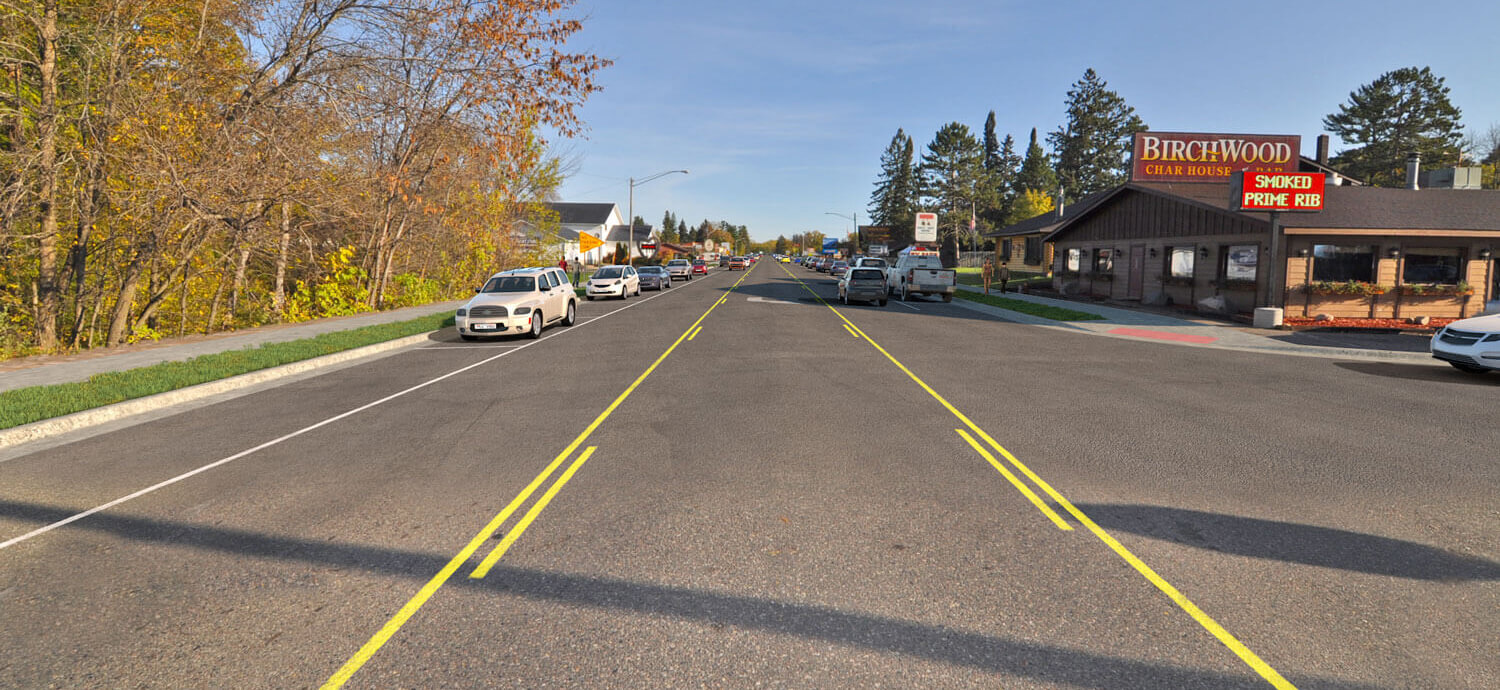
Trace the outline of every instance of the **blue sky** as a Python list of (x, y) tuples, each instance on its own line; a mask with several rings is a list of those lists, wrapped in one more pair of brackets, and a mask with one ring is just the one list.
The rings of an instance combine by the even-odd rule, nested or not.
[(555, 142), (555, 151), (576, 163), (559, 193), (565, 201), (615, 201), (626, 212), (628, 179), (684, 167), (692, 172), (636, 186), (635, 211), (654, 225), (668, 208), (694, 225), (705, 218), (747, 225), (756, 241), (801, 231), (848, 232), (851, 224), (826, 212), (865, 216), (881, 153), (900, 126), (913, 136), (919, 152), (942, 124), (958, 120), (980, 135), (987, 112), (995, 110), (1000, 134), (1013, 134), (1022, 150), (1033, 126), (1043, 137), (1063, 123), (1065, 91), (1091, 66), (1156, 130), (1302, 135), (1304, 152), (1311, 155), (1322, 121), (1357, 87), (1401, 66), (1428, 66), (1445, 79), (1469, 133), (1500, 124), (1500, 50), (1496, 43), (1500, 1), (1456, 0), (1444, 3), (1273, 1), (1047, 2), (827, 2), (815, 0), (754, 2), (581, 0), (575, 8), (586, 26), (567, 46), (615, 60), (600, 78), (603, 88), (580, 111), (589, 128), (585, 138)]

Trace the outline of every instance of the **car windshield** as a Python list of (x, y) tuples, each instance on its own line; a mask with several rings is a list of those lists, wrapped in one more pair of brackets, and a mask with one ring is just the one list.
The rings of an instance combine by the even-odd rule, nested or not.
[(639, 273), (645, 275), (649, 274), (656, 275), (667, 273), (664, 268), (656, 266), (647, 266), (638, 269)]
[(691, 264), (686, 260), (673, 260), (668, 263), (669, 266), (686, 266)]
[(623, 273), (623, 268), (616, 266), (610, 266), (599, 269), (592, 277), (596, 279), (616, 279), (622, 277)]
[(498, 276), (490, 279), (482, 289), (483, 293), (506, 293), (529, 292), (536, 290), (536, 279), (531, 276)]

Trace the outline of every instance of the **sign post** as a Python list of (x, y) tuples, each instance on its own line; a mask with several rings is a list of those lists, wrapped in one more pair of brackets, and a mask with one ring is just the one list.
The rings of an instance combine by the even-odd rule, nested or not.
[(1274, 307), (1281, 303), (1285, 285), (1280, 269), (1285, 265), (1283, 240), (1279, 213), (1284, 212), (1317, 212), (1323, 209), (1326, 190), (1326, 177), (1323, 173), (1265, 172), (1244, 170), (1232, 175), (1230, 208), (1241, 211), (1269, 211), (1270, 237), (1266, 260), (1266, 305)]
[(657, 250), (657, 241), (653, 238), (648, 238), (642, 242), (640, 249), (644, 257), (648, 259), (652, 258)]
[(938, 216), (936, 213), (921, 212), (916, 214), (914, 233), (914, 241), (919, 244), (924, 243), (933, 243), (937, 242)]

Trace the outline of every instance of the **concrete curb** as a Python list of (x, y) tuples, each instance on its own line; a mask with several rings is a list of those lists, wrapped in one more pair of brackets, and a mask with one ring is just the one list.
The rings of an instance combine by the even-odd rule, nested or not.
[(15, 427), (0, 431), (0, 450), (134, 416), (335, 365), (427, 342), (432, 331), (243, 374), (225, 379), (205, 383)]

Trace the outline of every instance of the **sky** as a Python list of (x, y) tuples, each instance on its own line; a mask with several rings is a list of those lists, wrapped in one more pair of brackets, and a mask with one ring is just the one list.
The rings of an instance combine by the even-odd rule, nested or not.
[(900, 127), (913, 137), (919, 155), (941, 125), (960, 121), (981, 138), (987, 112), (995, 111), (999, 135), (1012, 134), (1023, 154), (1032, 127), (1042, 139), (1064, 123), (1066, 91), (1091, 67), (1156, 131), (1301, 135), (1304, 154), (1311, 156), (1325, 116), (1336, 111), (1353, 90), (1398, 67), (1428, 66), (1445, 81), (1468, 133), (1500, 125), (1500, 1), (1450, 0), (1439, 4), (1303, 0), (1094, 2), (763, 0), (729, 3), (707, 0), (580, 0), (571, 11), (585, 22), (565, 47), (614, 60), (580, 113), (588, 128), (581, 138), (553, 141), (553, 152), (569, 162), (570, 174), (558, 192), (562, 201), (613, 202), (627, 213), (629, 181), (669, 170), (689, 169), (635, 186), (634, 213), (657, 225), (666, 209), (694, 225), (705, 219), (745, 225), (756, 242), (809, 230), (840, 235), (852, 231), (851, 214), (864, 224), (882, 153)]

